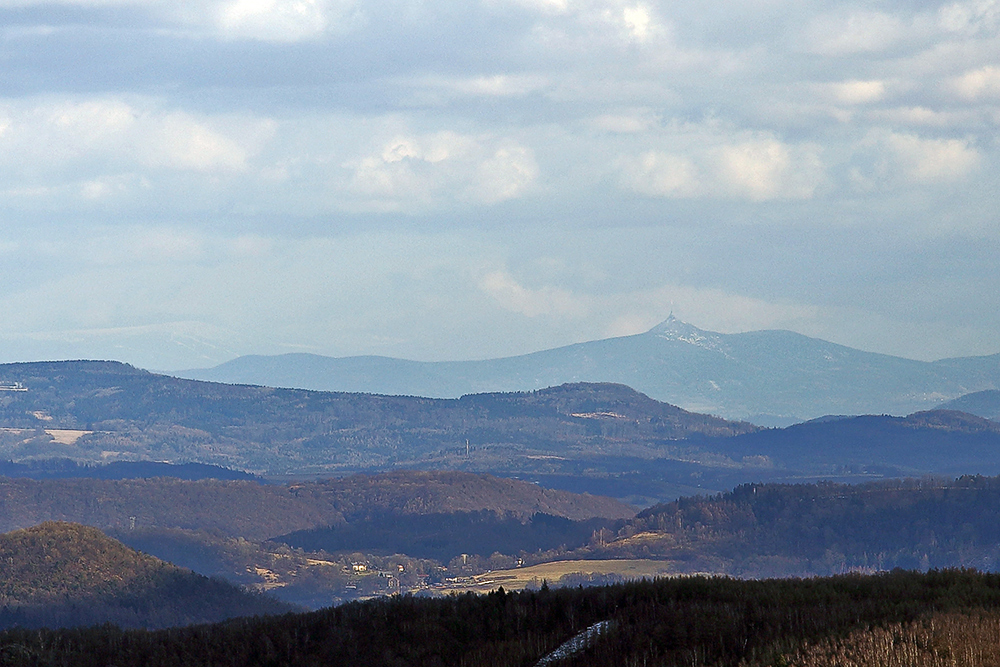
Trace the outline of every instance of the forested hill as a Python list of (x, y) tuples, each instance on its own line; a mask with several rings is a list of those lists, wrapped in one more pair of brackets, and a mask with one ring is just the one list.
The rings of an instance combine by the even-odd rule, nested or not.
[(489, 511), (524, 519), (538, 512), (574, 519), (598, 517), (621, 518), (633, 516), (634, 509), (612, 499), (544, 489), (526, 482), (460, 472), (397, 472), (318, 481), (268, 485), (243, 481), (183, 481), (174, 479), (122, 480), (77, 479), (57, 480), (0, 479), (0, 530), (19, 528), (54, 519), (82, 523), (104, 529), (124, 530), (133, 525), (140, 528), (181, 528), (255, 540), (261, 540), (297, 530), (343, 524), (346, 518), (387, 510), (403, 515), (479, 511)]
[(93, 528), (65, 522), (47, 522), (37, 526), (0, 535), (0, 627), (21, 627), (90, 625), (109, 622), (124, 627), (161, 627), (218, 621), (229, 617), (286, 612), (291, 608), (270, 598), (247, 593), (231, 584), (197, 575), (131, 549)]
[(969, 567), (988, 570), (1000, 570), (1000, 477), (969, 476), (949, 481), (937, 479), (886, 481), (852, 486), (828, 483), (812, 484), (757, 484), (740, 486), (731, 492), (711, 497), (690, 497), (646, 509), (627, 524), (607, 547), (588, 551), (587, 557), (615, 557), (650, 556), (677, 561), (679, 571), (712, 571), (747, 576), (777, 576), (826, 574), (857, 570), (885, 570), (897, 567), (918, 569), (956, 567)]
[(26, 391), (0, 391), (0, 457), (16, 460), (46, 456), (98, 461), (118, 458), (217, 464), (249, 471), (315, 473), (408, 467), (502, 470), (537, 467), (542, 456), (583, 457), (612, 451), (625, 456), (643, 453), (689, 435), (722, 436), (754, 430), (750, 425), (692, 413), (655, 401), (622, 385), (575, 384), (527, 393), (471, 395), (451, 400), (318, 392), (197, 382), (148, 373), (120, 363), (78, 361), (0, 365), (0, 381), (20, 384)]

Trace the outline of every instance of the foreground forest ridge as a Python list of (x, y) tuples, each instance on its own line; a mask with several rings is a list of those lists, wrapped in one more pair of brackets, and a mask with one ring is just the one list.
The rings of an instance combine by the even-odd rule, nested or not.
[[(952, 570), (921, 573), (898, 571), (873, 576), (851, 575), (823, 579), (744, 581), (722, 578), (692, 577), (628, 583), (605, 587), (550, 589), (520, 593), (495, 592), (481, 597), (470, 594), (439, 599), (422, 599), (406, 596), (350, 604), (313, 613), (251, 619), (165, 631), (124, 631), (110, 626), (54, 631), (8, 630), (0, 635), (0, 653), (6, 665), (43, 665), (172, 667), (232, 665), (365, 665), (372, 666), (421, 665), (502, 667), (547, 664), (588, 667), (741, 665), (759, 667), (778, 665), (953, 665), (985, 667), (1000, 659), (1000, 576), (967, 571)], [(567, 641), (596, 626), (576, 648), (564, 650), (558, 660), (542, 661)]]

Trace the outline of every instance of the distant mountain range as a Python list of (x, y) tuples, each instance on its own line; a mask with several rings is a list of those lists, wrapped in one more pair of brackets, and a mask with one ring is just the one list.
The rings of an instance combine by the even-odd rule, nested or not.
[(699, 329), (672, 317), (644, 334), (587, 342), (515, 357), (479, 361), (421, 362), (373, 356), (335, 358), (305, 354), (241, 357), (212, 368), (173, 372), (179, 377), (229, 383), (335, 391), (434, 397), (457, 397), (471, 393), (532, 390), (573, 382), (611, 382), (625, 384), (651, 397), (693, 411), (752, 421), (764, 426), (784, 425), (829, 414), (906, 414), (931, 408), (967, 393), (1000, 388), (1000, 354), (925, 362), (866, 352), (787, 331), (774, 330), (725, 335)]

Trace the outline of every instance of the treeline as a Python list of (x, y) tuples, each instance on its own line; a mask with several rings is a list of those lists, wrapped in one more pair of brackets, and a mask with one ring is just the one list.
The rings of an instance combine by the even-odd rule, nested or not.
[(514, 556), (519, 554), (558, 549), (572, 549), (589, 541), (595, 532), (604, 529), (611, 533), (624, 522), (601, 519), (575, 521), (538, 512), (526, 520), (488, 510), (414, 515), (383, 511), (353, 518), (343, 525), (294, 532), (274, 539), (288, 545), (310, 551), (358, 551), (389, 554), (404, 553), (412, 557), (448, 561), (461, 553), (487, 556), (497, 553)]
[(1000, 605), (1000, 576), (967, 571), (933, 571), (925, 574), (897, 571), (876, 576), (850, 575), (824, 579), (748, 581), (699, 577), (637, 582), (597, 588), (549, 589), (512, 594), (501, 591), (482, 596), (466, 595), (437, 599), (397, 597), (350, 604), (313, 613), (231, 621), (221, 624), (148, 632), (131, 632), (108, 626), (58, 631), (8, 631), (0, 634), (0, 655), (8, 665), (144, 666), (291, 665), (367, 665), (516, 666), (532, 665), (568, 640), (599, 623), (601, 629), (558, 664), (594, 667), (620, 667), (624, 665), (786, 665), (788, 656), (826, 639), (935, 618), (935, 614), (996, 615)]
[(213, 465), (188, 462), (177, 464), (149, 461), (116, 461), (106, 464), (87, 464), (64, 458), (31, 460), (24, 462), (0, 461), (0, 477), (14, 478), (45, 479), (69, 479), (82, 478), (114, 480), (165, 477), (189, 481), (213, 479), (220, 480), (263, 480), (249, 473)]

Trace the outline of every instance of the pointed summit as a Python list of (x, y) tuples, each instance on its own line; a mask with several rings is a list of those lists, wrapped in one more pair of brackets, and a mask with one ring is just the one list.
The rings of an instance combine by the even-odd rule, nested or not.
[(680, 335), (690, 335), (695, 334), (705, 336), (718, 336), (713, 332), (704, 331), (679, 319), (671, 312), (667, 319), (650, 329), (647, 333), (661, 335), (668, 335), (672, 337)]
[(727, 346), (724, 341), (724, 335), (714, 332), (702, 330), (675, 317), (671, 311), (667, 319), (650, 329), (647, 334), (668, 340), (684, 342), (695, 346), (720, 352), (728, 357)]

